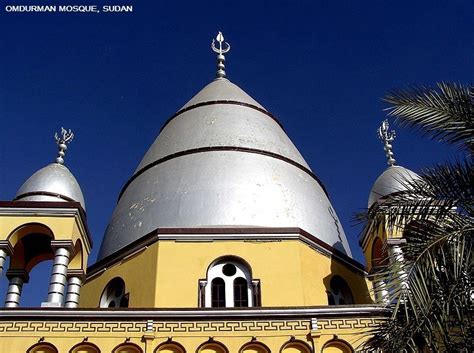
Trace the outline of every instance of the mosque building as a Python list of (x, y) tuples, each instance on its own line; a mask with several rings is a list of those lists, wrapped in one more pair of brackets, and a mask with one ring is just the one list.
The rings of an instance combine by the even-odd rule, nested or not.
[[(388, 315), (383, 305), (386, 297), (383, 281), (374, 279), (385, 249), (396, 252), (401, 237), (388, 234), (382, 229), (368, 231), (360, 241), (367, 261), (367, 268), (353, 259), (347, 239), (324, 186), (288, 137), (277, 118), (240, 88), (226, 78), (224, 54), (231, 48), (220, 32), (211, 45), (217, 56), (217, 77), (201, 90), (168, 120), (130, 178), (122, 189), (102, 241), (97, 261), (88, 267), (88, 257), (93, 246), (86, 219), (86, 205), (80, 186), (65, 163), (65, 153), (74, 133), (65, 129), (55, 136), (60, 151), (56, 161), (37, 171), (21, 186), (13, 201), (0, 201), (0, 274), (10, 280), (4, 305), (0, 310), (0, 352), (51, 353), (57, 352), (84, 353), (110, 352), (117, 353), (269, 353), (352, 352), (369, 336), (365, 333)], [(30, 270), (44, 260), (53, 260), (48, 295), (41, 307), (25, 308), (19, 306), (23, 284), (28, 282)], [(380, 131), (389, 159), (389, 168), (376, 180), (369, 197), (369, 207), (390, 193), (403, 189), (396, 176), (402, 174), (416, 177), (415, 173), (394, 164), (390, 143), (393, 139), (385, 122)]]

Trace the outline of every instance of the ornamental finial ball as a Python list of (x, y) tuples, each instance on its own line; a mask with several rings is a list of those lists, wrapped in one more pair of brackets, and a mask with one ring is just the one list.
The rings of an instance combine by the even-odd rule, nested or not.
[(64, 159), (65, 153), (67, 149), (67, 144), (68, 144), (72, 141), (74, 137), (74, 133), (70, 130), (72, 129), (67, 130), (62, 127), (60, 133), (55, 133), (54, 137), (59, 150), (58, 152), (58, 156), (56, 159), (56, 163), (60, 164), (64, 164)]
[(387, 159), (387, 163), (390, 167), (391, 166), (395, 165), (396, 160), (393, 158), (394, 154), (392, 150), (393, 149), (393, 145), (391, 144), (394, 140), (396, 136), (395, 130), (389, 131), (389, 124), (388, 120), (384, 120), (381, 125), (377, 130), (378, 136), (382, 141), (384, 144), (384, 149), (386, 153)]

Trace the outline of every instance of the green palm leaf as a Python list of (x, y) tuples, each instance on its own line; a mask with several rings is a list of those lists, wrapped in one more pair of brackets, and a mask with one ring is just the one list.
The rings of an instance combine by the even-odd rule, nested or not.
[(438, 83), (436, 88), (415, 87), (403, 90), (395, 90), (386, 95), (384, 100), (391, 105), (387, 110), (391, 116), (395, 116), (398, 123), (402, 126), (413, 128), (437, 140), (464, 147), (472, 152), (474, 145), (474, 86), (465, 86), (454, 83)]
[(403, 262), (398, 255), (390, 255), (387, 267), (377, 275), (385, 279), (389, 295), (387, 308), (392, 312), (392, 316), (367, 333), (372, 337), (359, 348), (364, 352), (474, 352), (473, 324), (474, 292), (473, 246), (474, 240), (474, 189), (472, 160), (474, 128), (473, 124), (474, 110), (473, 87), (456, 84), (439, 83), (436, 89), (423, 87), (391, 92), (384, 99), (391, 104), (387, 111), (403, 126), (411, 127), (434, 139), (460, 146), (468, 152), (467, 157), (426, 169), (420, 175), (420, 179), (407, 179), (400, 175), (399, 181), (407, 190), (391, 194), (378, 200), (370, 209), (355, 217), (364, 222), (363, 236), (383, 227), (390, 235), (401, 231), (404, 242), (400, 245), (403, 255)]

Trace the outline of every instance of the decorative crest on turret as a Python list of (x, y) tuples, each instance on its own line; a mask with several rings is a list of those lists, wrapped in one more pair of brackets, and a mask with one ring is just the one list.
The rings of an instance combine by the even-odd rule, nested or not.
[[(219, 31), (215, 39), (212, 40), (211, 47), (214, 52), (218, 54), (217, 57), (217, 77), (220, 78), (224, 78), (226, 77), (225, 68), (225, 57), (223, 54), (227, 53), (230, 49), (230, 45), (229, 43), (224, 41), (224, 37), (222, 33), (222, 32)], [(216, 40), (218, 44), (218, 46), (216, 46), (216, 45)]]
[(388, 120), (384, 120), (381, 125), (378, 129), (378, 137), (381, 139), (384, 144), (384, 149), (386, 153), (387, 159), (388, 157), (387, 163), (390, 167), (394, 165), (396, 160), (393, 157), (394, 154), (392, 150), (393, 147), (391, 143), (393, 142), (396, 136), (395, 130), (389, 131), (389, 124)]
[(59, 134), (56, 132), (54, 136), (59, 149), (58, 156), (56, 159), (56, 163), (60, 164), (64, 164), (64, 160), (65, 152), (67, 149), (67, 144), (68, 144), (73, 140), (74, 136), (73, 131), (72, 133), (71, 129), (67, 130), (62, 127), (61, 128), (61, 133)]

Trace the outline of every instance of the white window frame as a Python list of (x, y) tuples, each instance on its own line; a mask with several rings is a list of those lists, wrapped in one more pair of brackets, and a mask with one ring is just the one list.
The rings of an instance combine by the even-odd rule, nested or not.
[[(239, 277), (244, 278), (247, 282), (248, 307), (254, 307), (253, 298), (253, 283), (249, 269), (243, 264), (239, 262), (230, 260), (222, 260), (211, 266), (207, 273), (206, 284), (203, 280), (200, 284), (204, 286), (205, 300), (204, 307), (208, 308), (212, 307), (212, 292), (211, 288), (213, 279), (220, 278), (225, 282), (225, 307), (235, 307), (234, 294), (234, 280)], [(228, 264), (235, 265), (236, 272), (233, 276), (228, 276), (223, 273), (223, 267)]]

